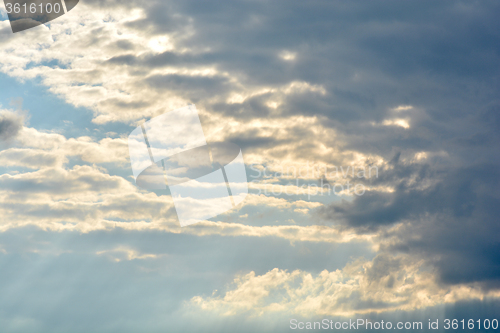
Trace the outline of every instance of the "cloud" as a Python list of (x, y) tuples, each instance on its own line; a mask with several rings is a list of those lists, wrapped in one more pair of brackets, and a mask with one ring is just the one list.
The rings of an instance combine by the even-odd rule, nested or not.
[(65, 163), (67, 161), (63, 156), (42, 150), (30, 149), (25, 149), (11, 148), (6, 150), (0, 151), (0, 163), (3, 167), (14, 166), (18, 166), (36, 169), (40, 168), (51, 167)]
[(24, 121), (24, 117), (19, 115), (14, 112), (6, 110), (0, 110), (0, 141), (8, 141), (16, 137), (23, 126)]
[[(118, 165), (128, 165), (129, 161), (128, 145), (126, 139), (118, 138), (105, 138), (96, 142), (93, 138), (84, 136), (75, 138), (67, 138), (61, 134), (50, 132), (39, 131), (34, 128), (28, 127), (24, 127), (20, 129), (17, 139), (20, 148), (15, 147), (2, 152), (2, 156), (11, 160), (5, 165), (15, 165), (26, 166), (32, 168), (39, 168), (45, 165), (43, 156), (48, 156), (65, 164), (68, 157), (76, 156), (80, 158), (85, 162), (100, 164), (105, 163), (115, 163)], [(35, 154), (40, 158), (39, 164), (35, 158), (27, 159), (26, 155), (32, 155)]]
[[(85, 232), (118, 228), (129, 230), (152, 230), (165, 231), (176, 234), (181, 233), (203, 236), (218, 235), (229, 237), (274, 237), (294, 242), (321, 242), (344, 243), (359, 241), (370, 242), (370, 237), (349, 232), (340, 233), (337, 229), (323, 226), (300, 226), (296, 225), (280, 226), (254, 226), (225, 221), (204, 222), (197, 227), (180, 229), (174, 211), (171, 198), (165, 193), (159, 195), (140, 190), (129, 180), (117, 175), (113, 175), (95, 163), (113, 163), (117, 165), (128, 163), (128, 148), (125, 140), (105, 138), (96, 143), (89, 137), (68, 138), (58, 133), (44, 132), (28, 127), (23, 127), (18, 136), (18, 146), (0, 152), (0, 160), (4, 167), (13, 167), (12, 172), (0, 175), (0, 210), (6, 219), (1, 228), (4, 232), (10, 229), (31, 225), (55, 231), (74, 230)], [(239, 210), (245, 209), (259, 211), (268, 207), (282, 213), (294, 209), (296, 214), (306, 217), (309, 211), (322, 206), (322, 203), (299, 200), (288, 201), (282, 198), (267, 197), (263, 195), (250, 194)], [(67, 166), (69, 159), (75, 156), (94, 164)], [(29, 172), (16, 170), (16, 166), (35, 170)]]
[(119, 262), (123, 260), (133, 260), (140, 259), (138, 260), (151, 259), (156, 259), (162, 255), (150, 254), (140, 254), (135, 250), (120, 247), (112, 250), (103, 251), (99, 251), (95, 254), (100, 255), (104, 255), (108, 257), (115, 262)]
[(0, 176), (0, 181), (3, 191), (10, 191), (18, 193), (40, 193), (58, 196), (63, 195), (94, 192), (101, 192), (105, 191), (108, 193), (132, 186), (122, 178), (105, 174), (94, 168), (87, 166), (76, 166), (72, 169), (68, 170), (57, 168), (48, 168), (33, 172), (14, 175), (5, 175)]
[(409, 311), (464, 300), (492, 298), (500, 298), (500, 292), (488, 292), (473, 284), (451, 287), (441, 286), (425, 268), (421, 262), (411, 262), (399, 257), (379, 255), (372, 261), (360, 259), (350, 263), (341, 270), (331, 271), (325, 270), (316, 275), (299, 270), (290, 272), (276, 268), (262, 275), (256, 275), (254, 271), (247, 274), (238, 275), (227, 289), (221, 292), (215, 291), (214, 295), (206, 297), (197, 296), (191, 299), (190, 306), (224, 316), (231, 316), (243, 314), (250, 316), (258, 316), (271, 313), (285, 313), (304, 317), (317, 316), (353, 316), (363, 314), (400, 310)]
[[(0, 177), (2, 232), (30, 225), (61, 233), (67, 229), (87, 233), (112, 230), (132, 233), (164, 231), (177, 239), (195, 235), (197, 240), (220, 237), (239, 248), (245, 240), (284, 244), (368, 244), (379, 256), (372, 261), (358, 260), (338, 271), (329, 268), (322, 273), (293, 268), (285, 271), (286, 260), (276, 261), (276, 269), (241, 275), (225, 294), (194, 297), (192, 306), (222, 314), (298, 313), (331, 315), (416, 309), (497, 295), (500, 275), (498, 213), (500, 118), (499, 81), (499, 5), (493, 2), (473, 3), (422, 1), (417, 4), (397, 1), (352, 3), (287, 1), (235, 2), (232, 6), (188, 0), (169, 2), (86, 1), (59, 20), (12, 37), (6, 21), (0, 22), (0, 71), (19, 80), (35, 80), (66, 102), (90, 110), (95, 126), (106, 127), (113, 122), (136, 126), (143, 120), (196, 101), (206, 133), (211, 142), (232, 141), (243, 147), (247, 164), (256, 163), (274, 172), (284, 165), (298, 168), (309, 161), (330, 166), (379, 166), (378, 177), (360, 180), (367, 188), (365, 195), (344, 201), (302, 203), (298, 197), (285, 200), (253, 196), (233, 214), (181, 231), (168, 195), (142, 192), (130, 183), (122, 167), (128, 163), (126, 140), (119, 138), (66, 137), (57, 133), (21, 127), (9, 116), (2, 121), (6, 138), (15, 138), (20, 144), (0, 152), (0, 160), (9, 172)], [(126, 245), (103, 249), (102, 260), (119, 259), (119, 265), (145, 260), (124, 260), (157, 253)], [(264, 178), (255, 188), (287, 186), (280, 177)], [(315, 211), (328, 223), (314, 226), (318, 216), (305, 213)], [(253, 265), (274, 263), (270, 255)], [(312, 265), (324, 269), (322, 260), (310, 259)], [(195, 283), (199, 296), (207, 291)], [(182, 266), (185, 277), (192, 271)], [(315, 255), (325, 252), (318, 246)], [(248, 213), (248, 218), (233, 218)]]
[[(343, 227), (358, 233), (377, 234), (381, 238), (382, 249), (391, 252), (401, 252), (420, 258), (436, 268), (442, 282), (453, 284), (476, 282), (483, 282), (484, 287), (498, 286), (499, 258), (492, 249), (499, 246), (498, 240), (500, 230), (497, 226), (498, 207), (495, 203), (500, 197), (500, 175), (496, 166), (491, 164), (481, 164), (467, 167), (439, 170), (425, 163), (399, 161), (399, 155), (397, 155), (392, 169), (381, 170), (382, 177), (374, 181), (394, 185), (395, 192), (370, 191), (350, 202), (341, 202), (319, 209), (322, 216)], [(472, 269), (463, 270), (464, 266)], [(457, 239), (464, 240), (457, 243)]]

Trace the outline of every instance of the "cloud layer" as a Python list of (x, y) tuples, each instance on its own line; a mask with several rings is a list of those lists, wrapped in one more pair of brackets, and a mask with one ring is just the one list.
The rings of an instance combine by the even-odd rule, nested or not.
[[(499, 50), (500, 41), (499, 4), (491, 0), (478, 3), (421, 1), (413, 3), (392, 0), (349, 3), (326, 1), (236, 1), (230, 6), (222, 3), (193, 1), (86, 1), (50, 24), (13, 35), (2, 6), (0, 28), (0, 72), (18, 81), (33, 83), (42, 94), (58, 97), (70, 110), (63, 130), (43, 105), (28, 111), (50, 124), (30, 123), (26, 111), (0, 110), (0, 261), (6, 274), (0, 299), (0, 321), (8, 319), (9, 331), (76, 331), (79, 326), (89, 331), (120, 331), (144, 326), (141, 317), (158, 324), (147, 326), (159, 331), (171, 326), (186, 331), (204, 330), (188, 318), (210, 316), (213, 331), (240, 331), (242, 320), (250, 331), (286, 330), (280, 321), (294, 314), (301, 317), (406, 314), (419, 317), (427, 309), (482, 305), (485, 313), (498, 313), (500, 270), (498, 212), (500, 147)], [(231, 141), (242, 147), (249, 176), (253, 174), (247, 201), (228, 213), (189, 228), (180, 229), (169, 192), (147, 192), (136, 187), (131, 178), (126, 137), (132, 129), (148, 119), (194, 102), (200, 112), (204, 133), (209, 142)], [(285, 176), (283, 170), (308, 167), (377, 169), (376, 177), (360, 177), (350, 172)], [(348, 190), (327, 196), (324, 186), (345, 186), (349, 182), (363, 185), (366, 191), (359, 196)], [(78, 289), (92, 291), (89, 295), (109, 295), (102, 316), (92, 311), (94, 303)], [(10, 299), (13, 290), (35, 301), (30, 305)], [(155, 287), (180, 286), (160, 295), (147, 287), (150, 279)], [(61, 282), (67, 289), (50, 298), (50, 308), (41, 305)], [(76, 295), (78, 311), (70, 312), (71, 295)], [(126, 306), (129, 299), (137, 300), (144, 310)], [(83, 124), (77, 113), (89, 113), (89, 123)], [(31, 98), (28, 90), (11, 97)], [(68, 315), (67, 320), (53, 315), (59, 310)], [(26, 282), (35, 275), (35, 289)], [(92, 317), (95, 327), (82, 324)], [(301, 187), (314, 184), (314, 193)]]

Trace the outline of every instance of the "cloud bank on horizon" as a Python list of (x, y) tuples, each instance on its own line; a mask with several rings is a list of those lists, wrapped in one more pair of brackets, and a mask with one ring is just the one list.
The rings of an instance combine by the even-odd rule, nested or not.
[[(0, 315), (3, 331), (161, 331), (168, 327), (186, 331), (288, 331), (290, 318), (423, 318), (448, 315), (484, 317), (498, 315), (500, 291), (500, 206), (500, 97), (500, 6), (497, 2), (301, 1), (238, 1), (229, 5), (213, 1), (87, 1), (48, 25), (13, 34), (4, 7), (0, 7), (0, 85), (5, 92), (12, 84), (23, 88), (15, 95), (0, 95)], [(127, 134), (147, 119), (190, 104), (196, 104), (208, 143), (233, 142), (243, 149), (249, 180), (249, 195), (239, 206), (204, 223), (180, 229), (169, 192), (148, 192), (135, 186), (129, 164)], [(330, 196), (317, 186), (345, 185), (348, 181), (361, 183), (366, 190), (361, 196), (345, 190)], [(58, 114), (51, 103), (32, 102), (35, 95), (52, 96), (65, 106)], [(323, 167), (329, 172), (286, 175), (283, 170), (319, 170)], [(357, 171), (376, 167), (376, 177), (358, 177)], [(304, 192), (303, 184), (315, 184), (314, 192)]]

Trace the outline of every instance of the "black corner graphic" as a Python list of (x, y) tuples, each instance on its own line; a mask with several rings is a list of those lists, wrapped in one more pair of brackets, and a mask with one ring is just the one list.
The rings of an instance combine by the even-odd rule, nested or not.
[(65, 14), (75, 7), (78, 4), (79, 0), (4, 0), (5, 7), (7, 12), (13, 33), (20, 32), (51, 21)]

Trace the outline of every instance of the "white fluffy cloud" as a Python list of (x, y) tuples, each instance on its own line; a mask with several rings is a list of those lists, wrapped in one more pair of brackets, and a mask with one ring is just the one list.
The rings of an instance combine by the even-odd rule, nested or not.
[(436, 281), (432, 273), (425, 269), (422, 261), (415, 262), (403, 257), (394, 257), (379, 255), (372, 261), (359, 259), (345, 266), (342, 270), (330, 271), (325, 270), (318, 274), (313, 274), (300, 270), (290, 272), (276, 268), (262, 275), (257, 275), (253, 272), (237, 276), (227, 290), (221, 292), (215, 291), (213, 296), (205, 297), (197, 296), (191, 299), (190, 306), (194, 309), (213, 312), (225, 316), (244, 314), (252, 316), (273, 313), (293, 314), (311, 318), (311, 316), (352, 316), (358, 314), (399, 310), (409, 311), (463, 300), (493, 298), (500, 298), (499, 291), (486, 291), (474, 284), (453, 286), (443, 286)]
[[(343, 243), (353, 241), (371, 241), (371, 236), (358, 236), (353, 233), (338, 231), (335, 227), (313, 226), (252, 226), (239, 223), (215, 222), (206, 222), (194, 227), (181, 229), (178, 224), (171, 198), (165, 195), (161, 196), (141, 190), (130, 181), (115, 175), (111, 175), (104, 169), (95, 164), (111, 162), (126, 166), (128, 162), (128, 148), (126, 140), (105, 138), (96, 143), (89, 137), (69, 138), (57, 133), (42, 132), (30, 127), (24, 127), (19, 131), (17, 146), (0, 151), (0, 161), (4, 167), (12, 167), (11, 171), (0, 176), (0, 212), (5, 218), (1, 226), (3, 231), (28, 225), (34, 225), (45, 229), (58, 230), (76, 230), (85, 232), (119, 227), (128, 230), (140, 230), (151, 229), (202, 236), (212, 235), (284, 238), (292, 242), (302, 241)], [(298, 214), (306, 214), (312, 209), (322, 206), (322, 203), (299, 200), (293, 201), (261, 195), (250, 194), (239, 209), (246, 207), (258, 209), (269, 207), (283, 211), (296, 210)], [(77, 157), (94, 165), (77, 165), (70, 168), (67, 164), (70, 157)], [(20, 172), (15, 167), (23, 167), (34, 171)]]

